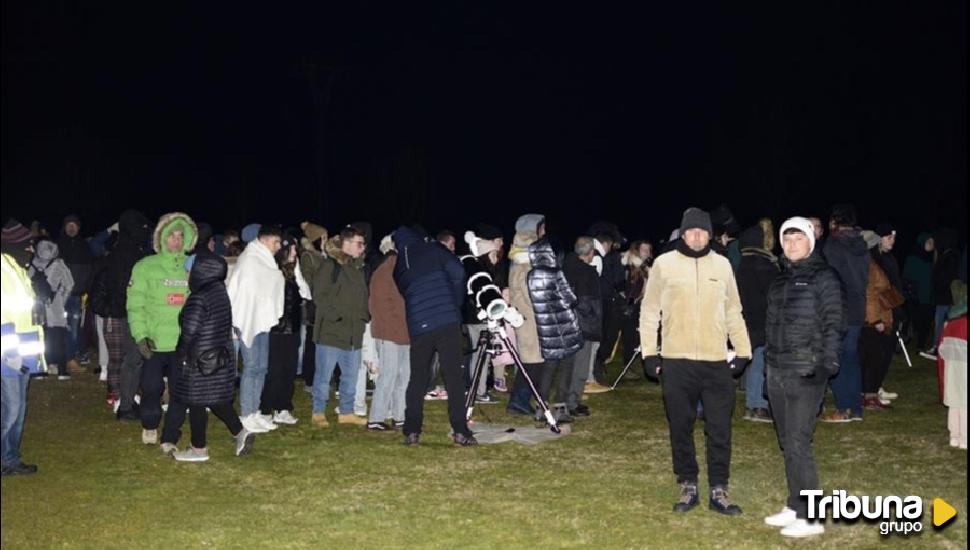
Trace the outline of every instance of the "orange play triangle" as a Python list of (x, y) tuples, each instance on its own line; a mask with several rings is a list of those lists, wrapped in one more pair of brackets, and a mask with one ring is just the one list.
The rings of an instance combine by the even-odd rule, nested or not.
[(940, 527), (956, 516), (957, 512), (952, 506), (940, 498), (935, 498), (933, 501), (933, 525), (936, 527)]

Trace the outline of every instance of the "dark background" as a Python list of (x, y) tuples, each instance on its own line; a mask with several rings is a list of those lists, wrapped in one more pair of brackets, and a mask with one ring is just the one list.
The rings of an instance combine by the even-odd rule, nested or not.
[(354, 3), (356, 7), (315, 12), (248, 11), (230, 7), (111, 6), (50, 2), (4, 2), (2, 16), (2, 216), (43, 220), (55, 232), (64, 213), (76, 212), (86, 219), (86, 234), (111, 224), (123, 208), (136, 207), (153, 216), (178, 208), (221, 229), (254, 221), (292, 225), (308, 217), (334, 230), (353, 220), (371, 220), (382, 234), (403, 220), (421, 220), (426, 227), (462, 230), (480, 220), (500, 225), (510, 234), (517, 215), (537, 210), (567, 235), (576, 235), (597, 219), (615, 220), (629, 237), (666, 237), (688, 205), (711, 208), (725, 201), (746, 226), (762, 215), (827, 214), (833, 202), (854, 201), (866, 226), (889, 219), (901, 226), (906, 244), (917, 230), (945, 224), (966, 232), (967, 146), (967, 15), (965, 2), (770, 3), (762, 5), (649, 5), (636, 11), (507, 5), (416, 7), (406, 3)]

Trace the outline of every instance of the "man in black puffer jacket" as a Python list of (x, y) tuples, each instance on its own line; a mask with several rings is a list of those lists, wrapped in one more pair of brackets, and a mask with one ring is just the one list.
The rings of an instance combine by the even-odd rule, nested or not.
[(393, 275), (395, 282), (405, 301), (407, 324), (411, 342), (410, 355), (411, 375), (406, 392), (405, 424), (403, 430), (406, 445), (418, 445), (423, 423), (423, 408), (434, 352), (438, 352), (448, 395), (449, 416), (455, 443), (462, 446), (478, 444), (468, 427), (465, 416), (461, 350), (462, 344), (461, 311), (465, 298), (465, 270), (456, 256), (439, 244), (423, 241), (418, 233), (410, 228), (402, 226), (395, 231), (392, 236), (398, 256)]
[(127, 210), (121, 214), (118, 224), (119, 230), (117, 241), (108, 255), (100, 259), (95, 265), (90, 292), (90, 301), (93, 311), (100, 319), (108, 352), (108, 399), (120, 400), (117, 416), (119, 420), (139, 421), (133, 398), (138, 391), (142, 359), (130, 334), (127, 318), (127, 290), (133, 266), (149, 253), (148, 245), (150, 232), (148, 219), (139, 211)]
[[(559, 380), (557, 392), (559, 401), (567, 403), (576, 353), (583, 347), (583, 338), (575, 310), (578, 300), (559, 266), (558, 260), (548, 238), (544, 236), (528, 247), (532, 269), (528, 275), (528, 289), (533, 307), (541, 351), (545, 364), (541, 372), (538, 389), (543, 399), (549, 401), (552, 385), (558, 372)], [(568, 416), (561, 416), (559, 422), (571, 420)]]
[(812, 440), (818, 411), (824, 396), (827, 380), (838, 372), (841, 343), (845, 327), (843, 291), (838, 274), (818, 255), (813, 255), (814, 235), (811, 221), (804, 218), (792, 218), (783, 224), (780, 232), (786, 259), (782, 262), (786, 268), (774, 281), (769, 289), (766, 325), (766, 356), (768, 396), (780, 444), (784, 454), (789, 495), (786, 506), (782, 512), (765, 518), (767, 524), (784, 528), (782, 534), (786, 536), (806, 536), (823, 532), (822, 524), (808, 524), (807, 519), (807, 503), (799, 491), (819, 488), (818, 477), (812, 453)]
[[(232, 340), (232, 308), (224, 281), (228, 270), (225, 260), (211, 252), (205, 251), (197, 254), (189, 276), (189, 288), (191, 292), (179, 315), (180, 333), (176, 349), (177, 363), (174, 379), (170, 381), (171, 401), (166, 415), (161, 446), (163, 453), (172, 454), (177, 461), (198, 462), (209, 460), (206, 444), (207, 407), (225, 424), (236, 441), (236, 456), (250, 452), (255, 435), (246, 430), (232, 406), (236, 373)], [(176, 447), (185, 418), (186, 408), (190, 409), (191, 447), (180, 453)]]

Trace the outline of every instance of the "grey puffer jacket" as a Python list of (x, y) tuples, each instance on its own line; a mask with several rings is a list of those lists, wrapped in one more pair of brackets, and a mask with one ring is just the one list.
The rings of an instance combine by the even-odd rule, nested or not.
[(578, 303), (578, 299), (566, 279), (551, 245), (545, 237), (529, 246), (530, 261), (533, 268), (528, 275), (528, 288), (534, 311), (541, 352), (544, 360), (558, 360), (572, 356), (583, 347), (584, 341), (575, 309)]
[(68, 326), (65, 305), (67, 300), (71, 295), (74, 285), (74, 280), (68, 267), (59, 256), (59, 247), (55, 242), (48, 240), (41, 240), (36, 245), (35, 255), (30, 266), (29, 274), (32, 278), (36, 273), (43, 272), (53, 292), (51, 299), (46, 305), (46, 315), (45, 326), (63, 328)]

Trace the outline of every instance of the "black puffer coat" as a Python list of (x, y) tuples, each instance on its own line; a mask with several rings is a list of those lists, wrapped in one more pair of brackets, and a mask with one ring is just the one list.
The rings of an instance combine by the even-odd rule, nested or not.
[(533, 268), (528, 275), (528, 290), (534, 311), (541, 352), (545, 360), (557, 360), (566, 358), (578, 352), (584, 346), (584, 341), (575, 309), (578, 303), (578, 299), (566, 279), (557, 262), (555, 253), (547, 238), (542, 238), (529, 246), (530, 261)]
[[(190, 272), (189, 287), (191, 292), (180, 314), (180, 334), (176, 350), (178, 360), (177, 373), (172, 389), (173, 398), (184, 405), (203, 406), (231, 402), (233, 398), (236, 371), (234, 358), (232, 358), (232, 312), (229, 297), (224, 282), (227, 275), (227, 264), (223, 258), (212, 253), (199, 253)], [(228, 366), (207, 376), (202, 375), (196, 364), (198, 357), (204, 353), (224, 346), (230, 357)]]
[(766, 325), (766, 363), (768, 368), (793, 372), (801, 376), (817, 376), (826, 378), (838, 372), (842, 339), (845, 329), (845, 304), (844, 293), (837, 273), (818, 255), (813, 255), (795, 265), (783, 259), (784, 271), (773, 281), (769, 289)]
[(284, 298), (284, 302), (283, 313), (278, 324), (269, 331), (274, 334), (299, 334), (300, 327), (302, 323), (302, 299), (300, 295), (299, 288), (294, 278), (289, 277), (285, 277)]
[(737, 272), (737, 283), (743, 310), (743, 315), (753, 349), (765, 346), (765, 329), (768, 291), (773, 280), (778, 276), (779, 270), (776, 257), (765, 249), (763, 229), (759, 226), (752, 226), (741, 233), (740, 244), (742, 257)]
[(128, 210), (121, 214), (119, 221), (119, 233), (117, 242), (108, 255), (98, 260), (95, 265), (89, 297), (93, 311), (101, 317), (119, 319), (127, 318), (127, 291), (133, 265), (150, 253), (146, 245), (150, 232), (147, 219), (140, 211)]
[(824, 256), (829, 265), (834, 268), (840, 279), (845, 293), (847, 322), (849, 326), (862, 326), (865, 322), (866, 296), (870, 259), (866, 243), (858, 230), (852, 229), (830, 236), (824, 246)]

